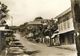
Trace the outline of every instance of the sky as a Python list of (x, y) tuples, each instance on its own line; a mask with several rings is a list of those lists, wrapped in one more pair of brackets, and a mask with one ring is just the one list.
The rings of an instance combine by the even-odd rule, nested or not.
[[(7, 19), (7, 24), (10, 25), (12, 25), (11, 23), (12, 21), (13, 20), (13, 25), (15, 25), (19, 26), (18, 25), (25, 23), (23, 22), (28, 22), (34, 20), (36, 16), (37, 17), (40, 16), (44, 18), (45, 19), (50, 19), (55, 17), (70, 7), (71, 3), (70, 4), (70, 0), (0, 0), (1, 1), (3, 2), (1, 3), (5, 3), (8, 7), (9, 11), (10, 9), (9, 14), (10, 16), (8, 20)], [(11, 19), (12, 17), (13, 19)]]

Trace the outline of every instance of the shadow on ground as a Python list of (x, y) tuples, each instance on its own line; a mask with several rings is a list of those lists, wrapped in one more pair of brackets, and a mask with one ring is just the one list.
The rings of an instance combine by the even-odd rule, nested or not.
[(24, 51), (25, 54), (31, 55), (41, 52), (38, 50), (34, 51)]

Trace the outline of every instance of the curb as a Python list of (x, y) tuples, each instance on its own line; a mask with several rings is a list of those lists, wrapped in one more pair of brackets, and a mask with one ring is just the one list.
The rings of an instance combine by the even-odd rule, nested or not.
[(68, 50), (72, 51), (76, 51), (76, 49), (72, 48), (74, 49), (66, 47), (54, 46), (57, 48)]

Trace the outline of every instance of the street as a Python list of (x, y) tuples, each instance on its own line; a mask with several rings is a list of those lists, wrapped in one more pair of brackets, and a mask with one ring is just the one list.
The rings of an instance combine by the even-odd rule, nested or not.
[(16, 38), (20, 40), (20, 41), (23, 45), (26, 50), (29, 51), (39, 51), (32, 56), (77, 56), (76, 53), (76, 51), (74, 51), (63, 49), (57, 48), (53, 46), (54, 47), (48, 47), (44, 44), (38, 43), (33, 43), (29, 41), (23, 37), (19, 36), (21, 35), (17, 33), (16, 35), (15, 33)]

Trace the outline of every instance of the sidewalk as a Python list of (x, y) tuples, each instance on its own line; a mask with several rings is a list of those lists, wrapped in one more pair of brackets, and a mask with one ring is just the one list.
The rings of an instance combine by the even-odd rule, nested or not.
[(70, 45), (66, 45), (56, 46), (55, 47), (63, 49), (71, 50), (72, 51), (76, 51), (76, 45), (74, 44)]

